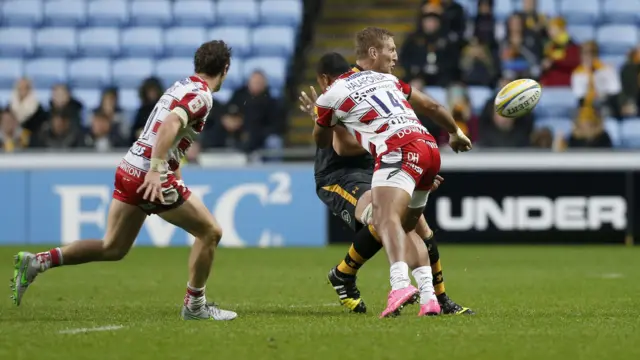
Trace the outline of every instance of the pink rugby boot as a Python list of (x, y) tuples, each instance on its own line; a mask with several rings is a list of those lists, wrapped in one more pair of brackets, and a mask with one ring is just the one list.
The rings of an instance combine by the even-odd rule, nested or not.
[(437, 299), (436, 300), (435, 298), (430, 300), (425, 304), (420, 305), (420, 310), (418, 316), (432, 316), (439, 315), (441, 311), (441, 308)]
[(395, 290), (391, 290), (388, 296), (388, 300), (386, 309), (381, 313), (380, 318), (387, 317), (391, 315), (397, 315), (397, 312), (405, 305), (417, 301), (419, 294), (419, 290), (410, 284), (408, 287), (401, 289)]

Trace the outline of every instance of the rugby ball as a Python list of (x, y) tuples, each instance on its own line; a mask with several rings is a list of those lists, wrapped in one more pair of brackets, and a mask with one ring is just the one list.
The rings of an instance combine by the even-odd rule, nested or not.
[(501, 116), (509, 118), (515, 118), (523, 116), (530, 112), (538, 103), (541, 97), (542, 91), (540, 84), (534, 80), (530, 79), (520, 79), (511, 82), (501, 89), (495, 99), (495, 111)]

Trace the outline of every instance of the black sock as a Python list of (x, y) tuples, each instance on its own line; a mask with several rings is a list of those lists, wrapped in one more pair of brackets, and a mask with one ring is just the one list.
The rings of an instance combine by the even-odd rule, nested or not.
[(445, 293), (445, 289), (444, 280), (442, 272), (442, 267), (440, 261), (440, 257), (436, 240), (435, 239), (435, 234), (432, 233), (431, 237), (423, 239), (427, 247), (430, 260), (433, 278), (433, 283), (436, 295), (441, 295)]
[(371, 258), (382, 248), (382, 244), (374, 237), (368, 227), (364, 226), (361, 230), (357, 232), (354, 240), (345, 257), (337, 267), (338, 276), (354, 276), (362, 265)]

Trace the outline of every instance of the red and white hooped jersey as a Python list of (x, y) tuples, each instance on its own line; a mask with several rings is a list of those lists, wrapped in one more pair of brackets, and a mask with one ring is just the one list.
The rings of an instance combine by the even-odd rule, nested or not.
[(167, 156), (169, 170), (174, 171), (178, 168), (182, 159), (196, 137), (203, 129), (208, 115), (213, 105), (212, 94), (205, 81), (195, 75), (176, 82), (168, 89), (164, 93), (155, 106), (148, 119), (142, 132), (139, 137), (126, 154), (123, 159), (129, 165), (145, 172), (149, 170), (152, 149), (155, 144), (159, 127), (172, 110), (178, 108), (185, 114), (188, 120), (179, 131)]
[(432, 137), (421, 123), (408, 101), (411, 94), (411, 86), (392, 75), (370, 71), (362, 71), (356, 68), (340, 76), (316, 101), (317, 123), (324, 127), (331, 127), (341, 122), (365, 149), (375, 156), (408, 143), (418, 138), (425, 138), (433, 141)]

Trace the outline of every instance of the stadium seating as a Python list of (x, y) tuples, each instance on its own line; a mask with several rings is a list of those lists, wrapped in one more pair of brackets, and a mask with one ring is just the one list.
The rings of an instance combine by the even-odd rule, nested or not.
[(169, 26), (173, 20), (172, 13), (171, 2), (163, 0), (131, 0), (131, 7), (130, 20), (133, 25), (142, 26)]
[(111, 61), (107, 58), (84, 58), (82, 59), (77, 59), (69, 62), (68, 70), (70, 86), (84, 88), (102, 88), (110, 85), (112, 80), (111, 69)]
[(627, 119), (622, 122), (620, 131), (622, 137), (621, 141), (623, 146), (629, 148), (640, 148), (640, 118), (633, 119)]
[(629, 49), (637, 45), (638, 41), (638, 30), (635, 25), (603, 25), (598, 29), (596, 37), (601, 53), (618, 54), (623, 54), (627, 53)]
[(217, 101), (224, 103), (228, 102), (232, 96), (233, 90), (224, 88), (219, 91), (213, 94), (213, 98)]
[(0, 88), (11, 88), (13, 85), (16, 79), (22, 77), (23, 73), (23, 64), (21, 59), (8, 59), (10, 58), (2, 59), (0, 57), (0, 69), (3, 69), (0, 72)]
[(624, 24), (622, 23), (630, 24), (634, 24), (640, 20), (640, 0), (609, 0), (603, 2), (602, 12), (603, 20), (609, 23)]
[(267, 78), (268, 82), (271, 87), (279, 88), (283, 86), (286, 75), (286, 61), (280, 57), (253, 57), (245, 61), (243, 67), (243, 76), (245, 80), (255, 71), (262, 71)]
[(592, 25), (569, 25), (567, 28), (568, 32), (573, 40), (580, 43), (587, 41), (595, 40), (596, 38), (595, 33), (596, 35), (595, 27)]
[(88, 21), (90, 26), (122, 26), (128, 23), (129, 19), (128, 4), (127, 0), (93, 0), (88, 3)]
[(220, 24), (231, 25), (253, 25), (257, 23), (259, 18), (259, 9), (257, 3), (252, 1), (221, 0), (217, 4), (216, 12), (218, 16), (217, 20)]
[(494, 15), (497, 20), (502, 21), (511, 15), (515, 9), (513, 0), (494, 0)]
[(601, 9), (600, 8), (600, 0), (560, 0), (560, 12), (566, 19), (569, 24), (590, 24), (599, 21)]
[(302, 20), (302, 2), (295, 0), (263, 0), (260, 5), (260, 20), (262, 24), (269, 25), (281, 25), (298, 26)]
[(249, 27), (239, 26), (220, 26), (212, 29), (209, 33), (209, 39), (219, 39), (228, 43), (232, 48), (234, 56), (248, 56), (251, 52), (251, 39)]
[(120, 34), (118, 29), (114, 27), (97, 27), (93, 28), (86, 28), (78, 33), (78, 53), (84, 56), (117, 56), (120, 52)]
[(157, 61), (155, 69), (155, 73), (158, 74), (165, 87), (167, 87), (177, 80), (191, 75), (191, 69), (193, 66), (193, 60), (190, 56), (189, 58), (167, 58)]
[(51, 94), (52, 92), (51, 88), (39, 88), (35, 90), (36, 96), (40, 103), (46, 111), (50, 109)]
[(0, 28), (0, 55), (5, 56), (27, 56), (32, 54), (34, 49), (34, 36), (32, 28), (23, 27), (19, 28), (15, 27), (7, 27), (5, 28)]
[(448, 107), (447, 100), (447, 94), (446, 92), (443, 88), (439, 87), (431, 87), (429, 86), (424, 88), (424, 92), (441, 104), (446, 107)]
[(231, 63), (225, 82), (224, 86), (228, 88), (234, 88), (238, 87), (242, 85), (244, 79), (243, 70), (243, 61), (240, 59), (234, 58)]
[(173, 7), (173, 12), (174, 22), (179, 25), (188, 26), (196, 26), (200, 25), (205, 26), (209, 26), (215, 24), (215, 7), (213, 2), (208, 0), (182, 0), (184, 1), (174, 2)]
[(31, 79), (36, 88), (47, 88), (59, 83), (65, 83), (67, 80), (67, 62), (65, 58), (38, 58), (28, 61), (25, 65), (25, 75)]
[(51, 28), (42, 28), (37, 31), (35, 38), (36, 53), (41, 56), (74, 56), (77, 51), (76, 33), (75, 28), (69, 27), (53, 27)]
[(614, 147), (621, 147), (621, 139), (620, 122), (617, 120), (612, 118), (608, 118), (604, 120), (604, 129), (608, 134), (611, 140)]
[(186, 54), (192, 54), (197, 50), (199, 46), (207, 40), (206, 31), (201, 27), (178, 27), (174, 28), (168, 29), (164, 31), (164, 40), (165, 54), (168, 56), (183, 56)]
[(126, 112), (133, 112), (137, 111), (140, 105), (140, 99), (137, 90), (133, 89), (120, 89), (118, 92), (118, 103), (121, 108)]
[(113, 83), (117, 86), (123, 88), (137, 88), (142, 82), (146, 78), (154, 74), (154, 63), (152, 59), (148, 58), (126, 58), (114, 61), (112, 69), (113, 73)]
[(43, 11), (44, 17), (44, 24), (50, 26), (81, 26), (85, 24), (87, 17), (87, 11), (86, 3), (82, 1), (72, 0), (50, 0), (45, 2)]
[(295, 45), (295, 34), (292, 28), (287, 26), (267, 26), (254, 29), (251, 42), (254, 55), (261, 56), (290, 56), (293, 52)]
[(477, 86), (473, 86), (468, 88), (468, 93), (473, 111), (477, 113), (482, 111), (487, 101), (493, 96), (494, 92), (491, 88)]
[(35, 26), (41, 24), (43, 16), (43, 5), (41, 0), (6, 0), (0, 4), (2, 7), (2, 24), (5, 26)]
[(544, 89), (539, 103), (536, 107), (534, 111), (536, 114), (542, 117), (571, 117), (573, 112), (577, 105), (577, 100), (570, 88), (558, 87), (550, 87)]
[(627, 56), (625, 55), (605, 55), (600, 57), (601, 61), (606, 64), (607, 64), (615, 68), (619, 71), (627, 60)]
[(534, 125), (536, 129), (549, 128), (555, 136), (559, 136), (561, 135), (565, 137), (569, 136), (573, 128), (573, 124), (571, 120), (567, 118), (541, 118), (536, 121)]
[(163, 32), (159, 27), (134, 27), (126, 29), (121, 32), (122, 50), (123, 55), (130, 56), (160, 56), (164, 53)]
[(101, 97), (101, 91), (96, 89), (74, 89), (71, 95), (83, 104), (85, 110), (92, 111), (98, 107), (100, 103)]

